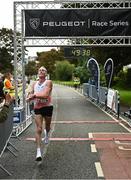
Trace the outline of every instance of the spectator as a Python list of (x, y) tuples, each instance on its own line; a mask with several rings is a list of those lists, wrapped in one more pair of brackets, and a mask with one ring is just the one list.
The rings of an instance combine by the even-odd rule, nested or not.
[(8, 94), (5, 94), (4, 99), (5, 97), (4, 104), (1, 109), (0, 112), (0, 123), (2, 123), (7, 119), (9, 111), (9, 107), (12, 101), (13, 101), (12, 97)]
[[(14, 100), (14, 106), (16, 104), (15, 97), (15, 88), (12, 83), (13, 77), (11, 73), (10, 72), (6, 72), (8, 73), (5, 73), (4, 78), (4, 89), (3, 87), (4, 93), (9, 93), (12, 98), (13, 96)], [(18, 106), (20, 103), (20, 99), (18, 95)]]
[(74, 88), (77, 89), (80, 84), (80, 80), (79, 77), (74, 77), (73, 81), (74, 79)]
[(13, 87), (11, 80), (12, 82), (12, 74), (8, 72), (9, 73), (5, 73), (4, 78), (4, 90), (3, 88), (4, 92), (4, 93), (8, 93), (12, 96), (14, 97), (15, 93), (14, 88), (15, 90), (14, 85)]
[(0, 104), (3, 100), (4, 94), (3, 90), (4, 84), (4, 82), (2, 74), (0, 76)]

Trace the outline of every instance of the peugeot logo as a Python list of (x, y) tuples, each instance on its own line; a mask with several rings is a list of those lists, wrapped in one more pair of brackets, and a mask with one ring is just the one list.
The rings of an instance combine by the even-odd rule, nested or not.
[(30, 25), (32, 28), (33, 29), (37, 29), (40, 23), (40, 19), (38, 18), (31, 18), (29, 21)]

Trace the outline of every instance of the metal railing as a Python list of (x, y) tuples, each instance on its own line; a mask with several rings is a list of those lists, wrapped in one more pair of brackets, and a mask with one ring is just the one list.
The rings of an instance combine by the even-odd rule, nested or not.
[[(24, 116), (24, 108), (22, 107), (17, 107), (17, 110), (12, 103), (10, 106), (10, 108), (9, 113), (7, 118), (4, 122), (0, 123), (0, 160), (6, 148), (7, 149), (16, 157), (17, 156), (15, 152), (10, 149), (10, 145), (14, 150), (18, 151), (16, 147), (10, 142), (10, 138), (13, 137), (18, 137), (32, 122), (32, 114), (31, 114), (29, 109), (29, 105), (27, 102), (26, 106), (27, 104), (26, 116)], [(0, 162), (0, 169), (1, 169), (7, 173), (8, 175), (12, 175), (11, 174), (5, 167), (4, 168)], [(2, 109), (2, 106), (1, 107)]]
[[(14, 148), (17, 149), (8, 141), (10, 141), (11, 133), (12, 135), (13, 125), (13, 104), (11, 104), (9, 108), (10, 108), (9, 113), (7, 118), (4, 122), (0, 123), (0, 159), (1, 157), (4, 152), (6, 148), (15, 156), (17, 155), (9, 149), (8, 145), (10, 145)], [(0, 164), (0, 168), (4, 170), (8, 175), (12, 175), (11, 174), (8, 170), (3, 167), (1, 163)]]
[(119, 92), (115, 90), (111, 89), (107, 89), (106, 87), (101, 87), (101, 85), (98, 91), (95, 86), (96, 85), (92, 85), (88, 83), (84, 83), (83, 86), (83, 95), (86, 96), (92, 101), (99, 106), (103, 108), (107, 111), (111, 113), (112, 113), (117, 116), (118, 119), (120, 114), (120, 109)]

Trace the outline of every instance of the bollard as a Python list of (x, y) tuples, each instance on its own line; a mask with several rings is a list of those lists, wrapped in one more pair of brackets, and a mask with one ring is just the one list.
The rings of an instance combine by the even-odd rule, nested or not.
[(105, 111), (107, 111), (107, 99), (108, 89), (106, 93), (105, 91)]
[(117, 117), (119, 120), (120, 110), (120, 95), (118, 91), (117, 92), (117, 96), (118, 106), (117, 113)]

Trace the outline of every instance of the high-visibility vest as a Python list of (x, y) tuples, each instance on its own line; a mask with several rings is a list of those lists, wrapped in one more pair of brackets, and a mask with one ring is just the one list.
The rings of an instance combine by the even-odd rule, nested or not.
[(9, 79), (5, 78), (4, 83), (4, 88), (3, 89), (4, 93), (8, 93), (12, 96), (14, 97), (15, 96), (15, 92), (14, 87)]

